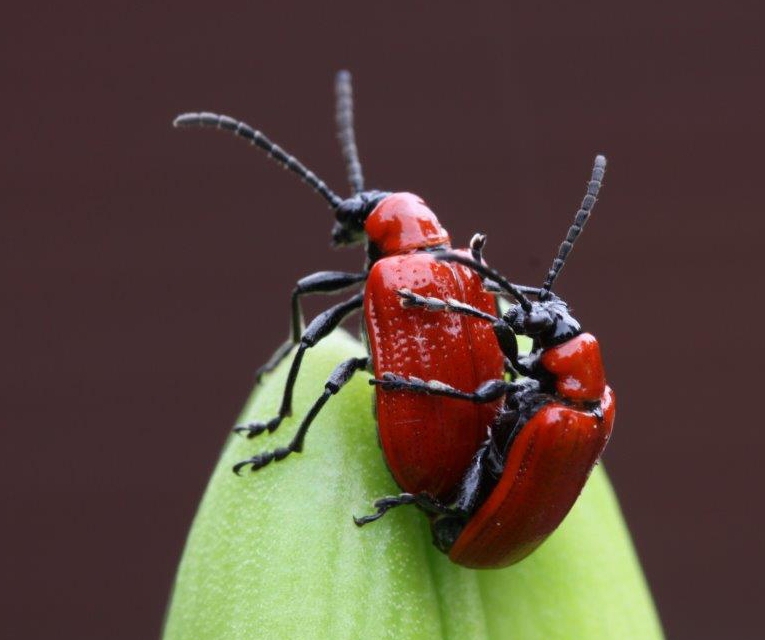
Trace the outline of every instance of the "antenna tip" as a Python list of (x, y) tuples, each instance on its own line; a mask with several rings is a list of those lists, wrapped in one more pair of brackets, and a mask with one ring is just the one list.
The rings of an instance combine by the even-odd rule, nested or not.
[(595, 164), (596, 166), (605, 167), (607, 163), (607, 161), (606, 157), (602, 154), (597, 154), (595, 160)]
[(172, 123), (173, 127), (177, 128), (188, 125), (190, 121), (194, 119), (198, 119), (198, 114), (194, 113), (182, 113), (175, 117)]
[(484, 248), (486, 243), (486, 234), (481, 233), (477, 233), (473, 235), (470, 241), (470, 248), (476, 250), (480, 250)]
[(349, 82), (351, 79), (351, 72), (346, 69), (340, 69), (336, 74), (336, 80), (338, 83), (343, 82)]

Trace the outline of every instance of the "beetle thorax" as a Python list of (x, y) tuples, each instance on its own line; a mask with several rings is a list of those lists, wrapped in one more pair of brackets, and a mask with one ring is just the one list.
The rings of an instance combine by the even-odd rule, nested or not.
[(386, 196), (367, 217), (364, 227), (369, 240), (377, 249), (380, 255), (389, 255), (436, 247), (450, 248), (450, 239), (448, 233), (440, 224), (436, 216), (420, 197), (410, 193), (402, 192)]

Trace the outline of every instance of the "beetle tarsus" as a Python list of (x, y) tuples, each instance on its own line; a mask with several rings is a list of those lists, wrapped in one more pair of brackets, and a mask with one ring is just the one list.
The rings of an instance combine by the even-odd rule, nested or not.
[(480, 384), (474, 392), (464, 392), (438, 380), (423, 380), (414, 376), (405, 377), (385, 371), (380, 378), (373, 378), (369, 382), (387, 391), (403, 391), (465, 400), (479, 404), (496, 401), (508, 392), (515, 392), (522, 387), (499, 379), (489, 379)]
[(253, 459), (249, 459), (240, 462), (234, 465), (232, 469), (236, 474), (240, 476), (242, 475), (241, 471), (247, 466), (252, 463)]
[(233, 470), (237, 475), (241, 475), (240, 471), (245, 467), (249, 465), (252, 472), (257, 471), (274, 461), (281, 461), (293, 452), (300, 452), (301, 448), (294, 448), (289, 446), (275, 449), (272, 451), (262, 453), (240, 462), (233, 466)]
[[(273, 461), (280, 461), (293, 453), (302, 452), (306, 435), (310, 426), (330, 397), (338, 393), (350, 380), (357, 371), (365, 370), (370, 362), (368, 357), (348, 359), (337, 365), (326, 381), (324, 390), (306, 414), (291, 442), (285, 447), (281, 447), (268, 452), (264, 452), (234, 466), (233, 471), (238, 474), (241, 469), (248, 465), (252, 466), (252, 471), (256, 471)], [(265, 423), (256, 422), (236, 427), (235, 432), (248, 432), (248, 439), (266, 431), (273, 432), (279, 425), (283, 417), (278, 416)]]
[(375, 521), (383, 516), (385, 512), (380, 512), (362, 517), (353, 516), (353, 520), (357, 527), (361, 527), (365, 525)]
[(360, 527), (377, 520), (383, 516), (391, 509), (399, 506), (416, 503), (418, 497), (410, 493), (403, 493), (397, 496), (388, 496), (379, 499), (374, 502), (373, 506), (377, 509), (376, 513), (361, 517), (353, 517), (354, 523)]
[[(246, 432), (249, 439), (268, 431), (270, 434), (279, 427), (284, 418), (292, 415), (292, 398), (294, 387), (303, 358), (307, 350), (311, 348), (338, 326), (344, 318), (361, 307), (363, 302), (363, 296), (358, 294), (344, 302), (336, 305), (320, 314), (311, 322), (301, 338), (296, 352), (289, 370), (278, 415), (267, 422), (254, 422), (247, 425), (240, 425), (234, 428), (234, 432), (241, 433)], [(290, 341), (286, 341), (264, 367), (268, 370), (272, 369), (291, 352), (292, 348)], [(354, 278), (358, 277), (350, 274)]]
[(388, 372), (382, 373), (382, 378), (371, 378), (369, 381), (369, 385), (378, 386), (387, 391), (399, 390), (403, 388), (407, 388), (408, 379), (402, 376)]
[(360, 527), (379, 519), (390, 510), (399, 506), (412, 505), (416, 505), (426, 512), (431, 514), (440, 515), (462, 515), (462, 511), (446, 505), (442, 503), (426, 492), (421, 492), (416, 494), (404, 492), (396, 496), (387, 496), (379, 499), (374, 502), (373, 506), (377, 509), (376, 513), (361, 517), (354, 516), (354, 521), (356, 525)]
[(278, 416), (266, 422), (254, 422), (234, 427), (233, 431), (236, 433), (246, 433), (246, 438), (251, 439), (266, 432), (271, 433), (277, 429), (282, 421), (282, 417)]

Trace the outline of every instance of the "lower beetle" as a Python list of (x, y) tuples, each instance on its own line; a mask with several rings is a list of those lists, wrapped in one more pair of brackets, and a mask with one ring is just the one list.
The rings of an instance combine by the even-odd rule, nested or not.
[[(509, 365), (512, 380), (490, 379), (468, 393), (439, 381), (418, 379), (388, 373), (370, 382), (383, 388), (461, 399), (475, 403), (492, 402), (504, 396), (504, 403), (491, 425), (488, 440), (478, 449), (460, 484), (455, 501), (447, 504), (426, 493), (406, 493), (377, 500), (375, 514), (354, 519), (359, 526), (376, 520), (393, 507), (414, 503), (430, 515), (434, 543), (455, 563), (472, 568), (499, 568), (518, 562), (536, 549), (560, 524), (573, 505), (610, 437), (615, 415), (615, 397), (606, 382), (599, 346), (593, 334), (583, 333), (579, 322), (570, 314), (567, 304), (550, 290), (592, 210), (605, 170), (606, 158), (597, 155), (587, 193), (541, 289), (515, 285), (479, 261), (451, 252), (440, 253), (436, 259), (467, 265), (485, 279), (488, 287), (511, 296), (516, 302), (500, 318), (454, 299), (428, 298), (404, 289), (399, 292), (404, 306), (469, 316), (490, 323)], [(534, 345), (529, 356), (519, 356), (516, 335), (531, 336)]]

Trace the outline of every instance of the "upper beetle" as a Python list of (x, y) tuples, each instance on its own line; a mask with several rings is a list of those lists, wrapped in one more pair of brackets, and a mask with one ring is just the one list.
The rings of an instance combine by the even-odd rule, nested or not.
[[(253, 456), (233, 467), (238, 472), (249, 465), (253, 471), (301, 450), (307, 430), (322, 406), (358, 371), (372, 367), (378, 378), (385, 372), (425, 378), (438, 378), (455, 387), (468, 388), (503, 375), (504, 359), (490, 326), (481, 320), (459, 315), (434, 316), (423, 309), (402, 310), (397, 290), (405, 288), (423, 296), (459, 297), (485, 313), (496, 312), (495, 299), (482, 289), (482, 279), (468, 266), (436, 260), (434, 253), (450, 249), (450, 237), (420, 196), (365, 189), (355, 141), (350, 73), (341, 71), (336, 78), (336, 120), (352, 196), (342, 199), (311, 171), (252, 127), (227, 116), (204, 112), (183, 114), (174, 119), (175, 126), (209, 126), (230, 131), (266, 151), (274, 160), (303, 179), (327, 201), (336, 214), (332, 237), (334, 245), (365, 243), (367, 259), (363, 272), (320, 271), (299, 280), (292, 293), (291, 337), (258, 372), (270, 371), (297, 346), (278, 413), (272, 420), (236, 426), (235, 430), (251, 437), (275, 430), (286, 416), (291, 415), (293, 390), (304, 353), (335, 329), (347, 316), (363, 307), (370, 356), (350, 359), (338, 365), (325, 384), (324, 391), (305, 416), (289, 445)], [(500, 399), (481, 405), (465, 403), (448, 397), (419, 397), (398, 390), (378, 389), (376, 396), (378, 431), (385, 459), (398, 485), (406, 492), (424, 492), (442, 499), (451, 498), (471, 458), (485, 437), (485, 430), (501, 403)], [(321, 313), (304, 329), (299, 301), (301, 295), (335, 293), (363, 283), (363, 291)]]
[[(468, 266), (484, 278), (490, 288), (512, 297), (516, 301), (500, 318), (465, 301), (425, 297), (407, 289), (399, 292), (405, 306), (478, 319), (492, 327), (509, 365), (512, 381), (501, 378), (486, 381), (469, 393), (437, 380), (424, 380), (387, 373), (372, 382), (382, 388), (466, 400), (470, 404), (492, 402), (503, 396), (503, 405), (491, 424), (488, 440), (478, 449), (461, 482), (455, 499), (448, 504), (425, 492), (409, 493), (376, 501), (377, 513), (355, 520), (360, 526), (377, 519), (391, 508), (404, 504), (416, 504), (430, 514), (434, 543), (456, 563), (473, 568), (497, 568), (513, 564), (530, 554), (556, 529), (571, 508), (610, 437), (615, 415), (614, 392), (607, 386), (598, 342), (592, 334), (584, 333), (565, 302), (550, 290), (594, 205), (605, 170), (605, 157), (597, 156), (585, 198), (541, 288), (516, 286), (481, 262), (453, 252), (440, 253), (437, 259)], [(530, 336), (534, 343), (530, 355), (519, 357), (516, 335)]]

